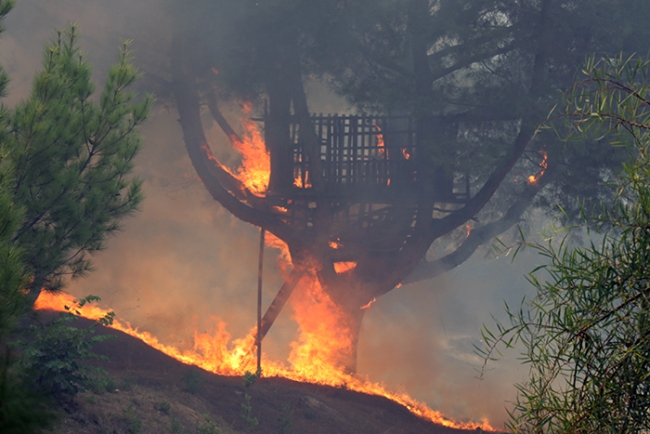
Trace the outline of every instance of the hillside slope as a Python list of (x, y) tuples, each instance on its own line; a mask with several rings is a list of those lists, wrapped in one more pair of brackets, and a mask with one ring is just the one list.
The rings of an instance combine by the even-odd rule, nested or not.
[[(181, 363), (157, 351), (138, 340), (115, 330), (102, 329), (101, 333), (113, 335), (117, 339), (104, 342), (95, 351), (110, 358), (110, 362), (101, 362), (97, 364), (107, 371), (112, 381), (105, 387), (80, 394), (58, 423), (52, 434), (92, 433), (113, 434), (123, 433), (138, 434), (161, 433), (186, 434), (245, 433), (250, 429), (244, 407), (246, 391), (241, 377), (219, 376)], [(471, 432), (438, 426), (417, 417), (401, 406), (383, 397), (372, 396), (339, 388), (296, 382), (280, 378), (261, 378), (250, 389), (250, 410), (248, 417), (257, 419), (259, 423), (252, 432), (262, 434), (290, 433), (299, 434), (374, 434), (379, 433), (402, 434), (445, 434)], [(80, 326), (87, 324), (86, 320), (80, 320)]]

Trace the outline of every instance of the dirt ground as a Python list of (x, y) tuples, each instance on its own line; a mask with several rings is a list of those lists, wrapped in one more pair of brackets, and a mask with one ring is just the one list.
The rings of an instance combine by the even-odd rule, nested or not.
[[(61, 417), (53, 434), (89, 433), (116, 434), (147, 434), (151, 433), (194, 434), (239, 433), (280, 434), (444, 434), (472, 432), (441, 427), (416, 417), (405, 408), (385, 398), (350, 391), (345, 389), (296, 382), (280, 378), (262, 378), (246, 391), (241, 377), (228, 377), (216, 375), (181, 363), (153, 349), (142, 342), (115, 330), (103, 329), (102, 333), (113, 335), (117, 338), (100, 344), (95, 351), (110, 358), (110, 362), (100, 362), (101, 367), (109, 373), (109, 380), (105, 387), (82, 393)], [(246, 395), (250, 396), (247, 410)], [(256, 427), (252, 419), (258, 419)]]

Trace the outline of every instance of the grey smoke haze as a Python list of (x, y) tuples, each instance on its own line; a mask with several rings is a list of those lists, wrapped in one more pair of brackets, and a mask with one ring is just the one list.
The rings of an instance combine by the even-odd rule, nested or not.
[[(146, 198), (141, 213), (125, 221), (122, 232), (109, 241), (107, 251), (96, 256), (94, 273), (84, 279), (71, 283), (68, 289), (75, 297), (94, 293), (103, 299), (102, 305), (110, 308), (133, 325), (156, 334), (162, 342), (189, 348), (194, 327), (207, 331), (212, 323), (211, 315), (224, 319), (233, 337), (241, 337), (255, 324), (258, 230), (234, 218), (210, 197), (196, 176), (186, 154), (174, 109), (159, 103), (143, 130), (145, 146), (137, 161), (136, 174), (143, 179)], [(359, 351), (359, 373), (394, 390), (402, 389), (448, 415), (460, 419), (488, 418), (498, 426), (504, 421), (506, 401), (514, 399), (514, 382), (522, 379), (526, 371), (517, 364), (515, 351), (511, 351), (503, 362), (491, 364), (485, 381), (476, 379), (481, 360), (474, 355), (472, 345), (479, 342), (482, 323), (492, 324), (490, 314), (503, 317), (503, 299), (516, 306), (530, 288), (523, 276), (538, 258), (525, 251), (514, 265), (509, 258), (487, 259), (484, 246), (469, 260), (441, 278), (396, 289), (376, 302), (365, 317)], [(11, 105), (28, 93), (34, 71), (40, 64), (43, 44), (68, 21), (80, 24), (82, 44), (95, 68), (95, 78), (101, 83), (108, 67), (116, 58), (121, 39), (133, 38), (136, 63), (156, 62), (155, 43), (166, 49), (171, 31), (163, 0), (114, 1), (64, 0), (22, 0), (6, 20), (7, 31), (0, 41), (0, 59), (12, 78), (6, 103)], [(286, 360), (297, 328), (287, 307), (264, 342), (264, 351), (270, 358)], [(347, 105), (315, 85), (309, 97), (315, 111), (347, 110)], [(282, 281), (271, 251), (267, 250), (264, 303), (269, 304)], [(229, 153), (225, 138), (213, 125), (211, 140), (216, 153)]]

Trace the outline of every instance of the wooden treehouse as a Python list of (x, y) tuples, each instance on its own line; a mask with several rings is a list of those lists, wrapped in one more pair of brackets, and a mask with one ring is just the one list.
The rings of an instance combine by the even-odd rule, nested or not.
[[(423, 203), (435, 202), (435, 210), (445, 217), (470, 199), (469, 176), (449, 170), (455, 157), (457, 126), (440, 118), (431, 120), (426, 126), (434, 147), (444, 148), (452, 153), (448, 164), (436, 163), (432, 157), (428, 157), (418, 140), (418, 129), (412, 118), (405, 116), (385, 116), (327, 115), (312, 115), (310, 120), (316, 134), (322, 183), (318, 189), (312, 184), (312, 173), (315, 165), (311, 163), (305, 141), (300, 134), (299, 123), (294, 119), (284, 124), (286, 135), (274, 135), (281, 123), (265, 117), (252, 120), (263, 123), (266, 143), (271, 155), (271, 177), (265, 198), (271, 210), (296, 231), (319, 232), (316, 238), (329, 240), (329, 248), (337, 252), (336, 261), (357, 261), (366, 252), (399, 250), (414, 233), (419, 209)], [(259, 323), (258, 343), (266, 335), (302, 275), (300, 270), (297, 275), (285, 282)], [(327, 223), (317, 219), (317, 209), (324, 205), (329, 209)], [(257, 311), (261, 316), (261, 304)]]
[[(405, 116), (382, 116), (330, 115), (325, 116), (321, 114), (310, 117), (319, 142), (319, 154), (323, 185), (317, 190), (311, 183), (312, 167), (296, 121), (290, 121), (288, 134), (290, 145), (284, 152), (273, 152), (279, 145), (265, 132), (265, 138), (272, 155), (272, 168), (270, 186), (267, 197), (274, 210), (290, 225), (306, 230), (313, 226), (314, 210), (317, 204), (327, 203), (332, 209), (332, 235), (357, 238), (373, 228), (379, 230), (395, 223), (408, 233), (417, 216), (417, 209), (423, 194), (432, 195), (434, 201), (441, 205), (439, 209), (455, 210), (454, 204), (462, 204), (470, 198), (469, 177), (465, 174), (453, 173), (442, 164), (437, 165), (420, 149), (416, 125), (412, 118)], [(443, 137), (450, 128), (440, 121), (433, 123), (433, 137)], [(267, 118), (254, 119), (269, 126)], [(273, 155), (281, 155), (281, 160), (273, 160)], [(396, 210), (400, 216), (396, 221)]]

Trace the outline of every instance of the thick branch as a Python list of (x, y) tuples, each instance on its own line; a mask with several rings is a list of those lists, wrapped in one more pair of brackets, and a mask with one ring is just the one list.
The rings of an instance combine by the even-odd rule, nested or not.
[[(258, 208), (266, 207), (266, 201), (256, 197), (223, 169), (223, 167), (212, 154), (204, 134), (200, 117), (198, 92), (187, 77), (183, 73), (182, 42), (178, 36), (174, 42), (174, 53), (175, 61), (173, 71), (173, 89), (180, 117), (179, 121), (183, 132), (184, 140), (191, 161), (197, 173), (212, 197), (237, 218), (246, 222), (265, 228), (286, 242), (296, 242), (295, 237), (286, 225), (270, 212), (254, 208), (243, 202), (242, 197), (249, 203), (253, 202)], [(229, 191), (225, 186), (229, 184), (234, 188)]]
[(448, 233), (457, 227), (467, 222), (479, 212), (490, 200), (514, 165), (519, 159), (523, 153), (534, 133), (533, 122), (529, 121), (522, 126), (510, 152), (504, 159), (500, 165), (491, 175), (483, 186), (475, 196), (461, 209), (440, 220), (433, 220), (431, 224), (432, 233), (430, 234), (433, 240)]
[(517, 47), (517, 44), (513, 43), (502, 47), (498, 47), (492, 50), (475, 54), (475, 55), (464, 58), (448, 67), (436, 70), (432, 74), (432, 82), (448, 75), (453, 72), (468, 66), (474, 63), (497, 56), (497, 55), (506, 53)]
[[(419, 211), (427, 214), (422, 216), (429, 219), (429, 229), (425, 236), (410, 237), (399, 252), (387, 255), (380, 259), (386, 271), (378, 273), (379, 268), (366, 266), (360, 261), (355, 271), (371, 278), (381, 279), (388, 285), (396, 285), (405, 279), (415, 268), (426, 254), (432, 242), (436, 239), (464, 224), (478, 213), (491, 199), (507, 175), (512, 169), (523, 153), (536, 131), (537, 120), (532, 109), (527, 113), (523, 115), (520, 129), (508, 152), (479, 191), (464, 207), (444, 218), (435, 220), (431, 218), (426, 207)], [(545, 72), (546, 51), (548, 38), (543, 36), (544, 43), (539, 44), (533, 64), (531, 82), (529, 90), (529, 104), (532, 106), (537, 103), (536, 97), (541, 94), (541, 90), (544, 82)], [(544, 0), (540, 21), (540, 27), (545, 36), (551, 30), (548, 25), (548, 17), (550, 0)]]
[[(464, 54), (473, 52), (473, 48), (501, 40), (505, 37), (513, 34), (519, 28), (516, 26), (510, 26), (493, 30), (486, 35), (472, 39), (464, 43), (446, 47), (438, 51), (428, 55), (429, 61), (432, 63), (439, 63), (447, 56), (459, 54)], [(485, 58), (493, 57), (486, 54)]]
[(208, 92), (206, 96), (208, 107), (213, 118), (232, 143), (241, 143), (242, 141), (241, 137), (237, 134), (219, 110), (217, 100), (213, 92)]
[(494, 237), (508, 230), (519, 221), (522, 215), (532, 202), (537, 193), (550, 181), (549, 175), (548, 171), (535, 185), (527, 185), (523, 192), (519, 196), (515, 202), (500, 219), (477, 228), (472, 229), (469, 235), (459, 247), (451, 253), (432, 262), (423, 261), (402, 283), (412, 283), (436, 277), (456, 267), (471, 257), (471, 256), (480, 245), (484, 244)]
[[(480, 190), (462, 209), (438, 221), (432, 221), (432, 231), (431, 235), (433, 240), (447, 233), (466, 222), (480, 211), (489, 201), (497, 190), (503, 180), (521, 156), (529, 142), (535, 134), (537, 121), (530, 115), (525, 115), (519, 132), (510, 151)], [(546, 55), (549, 29), (548, 20), (551, 0), (545, 0), (542, 6), (540, 21), (540, 26), (542, 30), (541, 41), (538, 46), (533, 65), (529, 96), (529, 104), (535, 104), (535, 98), (539, 95), (544, 82)]]

